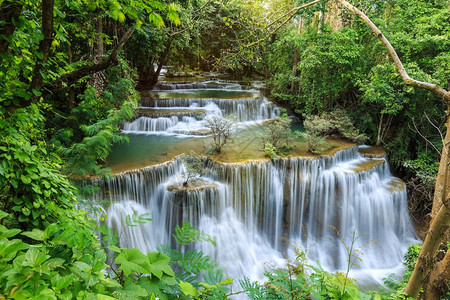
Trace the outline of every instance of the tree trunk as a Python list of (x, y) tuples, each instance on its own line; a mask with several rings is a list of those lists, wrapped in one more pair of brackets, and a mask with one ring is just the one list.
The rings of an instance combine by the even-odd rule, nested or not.
[(321, 10), (319, 10), (318, 15), (318, 22), (317, 33), (322, 33), (323, 19), (323, 11)]
[(139, 69), (138, 68), (139, 78), (137, 86), (137, 89), (152, 89), (157, 82), (162, 68), (166, 61), (167, 56), (170, 50), (171, 45), (173, 41), (173, 38), (170, 38), (167, 42), (165, 50), (159, 60), (159, 62), (156, 70), (154, 69), (154, 65), (146, 66)]
[[(0, 23), (4, 24), (0, 29), (0, 35), (4, 35), (6, 37), (0, 39), (0, 54), (6, 53), (9, 47), (9, 42), (6, 38), (10, 37), (14, 32), (16, 28), (12, 21), (19, 18), (22, 8), (22, 4), (15, 1), (9, 2), (11, 1), (4, 0), (0, 7)], [(2, 58), (0, 55), (0, 63), (2, 62)]]
[[(42, 58), (38, 59), (34, 68), (34, 73), (32, 81), (30, 85), (30, 91), (35, 90), (40, 90), (43, 84), (43, 79), (41, 73), (44, 68), (44, 64), (48, 61), (51, 46), (53, 39), (53, 24), (54, 16), (53, 18), (54, 10), (54, 0), (42, 0), (42, 26), (41, 30), (43, 35), (43, 40), (40, 42), (38, 51), (42, 54)], [(35, 97), (34, 101), (38, 100)]]
[[(101, 16), (100, 16), (96, 19), (95, 24), (96, 32), (97, 36), (96, 43), (96, 54), (97, 62), (101, 62), (103, 58), (104, 51), (103, 36), (103, 20)], [(100, 13), (100, 11), (97, 12)]]
[[(436, 182), (431, 217), (434, 218), (441, 207), (445, 196), (449, 192), (450, 184), (450, 176), (448, 168), (450, 163), (449, 153), (450, 151), (450, 130), (448, 130), (448, 126), (450, 126), (450, 114), (448, 115), (447, 122), (447, 130), (446, 135), (444, 139), (444, 144), (441, 157), (438, 174)], [(448, 113), (450, 113), (450, 108), (448, 108)]]
[(382, 142), (381, 134), (383, 121), (384, 117), (384, 114), (380, 114), (380, 121), (379, 121), (377, 137), (376, 146), (380, 146)]
[(142, 67), (138, 69), (139, 77), (137, 87), (139, 89), (152, 89), (154, 85), (158, 82), (158, 78), (161, 70), (162, 68), (162, 63), (160, 63), (157, 68), (156, 71), (153, 63), (149, 66)]
[(445, 201), (436, 216), (431, 222), (429, 231), (427, 234), (413, 272), (411, 277), (405, 289), (405, 291), (409, 297), (417, 298), (422, 287), (425, 279), (433, 267), (436, 262), (435, 261), (436, 255), (445, 234), (449, 228), (450, 224), (450, 194), (448, 194)]
[(448, 249), (444, 258), (440, 262), (436, 264), (435, 269), (431, 270), (428, 282), (424, 285), (424, 298), (428, 300), (440, 300), (442, 295), (443, 297), (448, 290), (449, 292), (450, 270), (450, 249)]

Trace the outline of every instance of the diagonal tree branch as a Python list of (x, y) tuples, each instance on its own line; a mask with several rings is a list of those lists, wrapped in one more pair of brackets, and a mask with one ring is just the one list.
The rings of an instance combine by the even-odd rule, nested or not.
[(285, 20), (274, 29), (265, 35), (265, 37), (261, 39), (246, 45), (243, 46), (246, 47), (250, 47), (260, 43), (268, 39), (271, 35), (275, 33), (281, 28), (296, 15), (299, 11), (303, 9), (317, 4), (324, 0), (316, 0), (311, 2), (310, 2), (294, 8), (292, 9), (288, 12), (279, 17), (267, 26), (267, 27), (271, 27), (272, 26), (284, 18), (287, 17)]
[(117, 64), (117, 57), (119, 53), (125, 44), (129, 39), (134, 31), (131, 27), (124, 35), (120, 40), (106, 60), (100, 62), (89, 66), (84, 67), (62, 75), (56, 80), (50, 83), (50, 85), (55, 86), (59, 85), (63, 82), (73, 82), (85, 76), (104, 70), (113, 64)]
[(344, 0), (335, 0), (341, 4), (362, 19), (370, 28), (376, 35), (380, 41), (384, 44), (388, 51), (402, 79), (406, 85), (428, 90), (432, 92), (444, 100), (447, 106), (450, 107), (450, 92), (444, 89), (438, 85), (427, 82), (419, 81), (414, 79), (409, 76), (404, 67), (394, 48), (382, 33), (372, 21), (361, 11), (352, 5), (348, 2)]

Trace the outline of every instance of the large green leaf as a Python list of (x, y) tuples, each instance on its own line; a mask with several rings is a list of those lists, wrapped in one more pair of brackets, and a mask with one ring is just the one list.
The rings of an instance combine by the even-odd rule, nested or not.
[(132, 280), (127, 280), (125, 283), (125, 288), (119, 292), (121, 293), (121, 294), (119, 299), (124, 300), (128, 300), (141, 299), (145, 297), (145, 298), (149, 296), (149, 294), (147, 290), (138, 284), (133, 283)]
[(146, 290), (150, 295), (154, 295), (160, 299), (161, 300), (167, 300), (169, 299), (167, 295), (161, 288), (160, 284), (161, 282), (156, 278), (145, 277), (141, 277), (137, 282), (137, 284), (146, 289)]
[(0, 226), (0, 239), (9, 238), (14, 236), (21, 232), (21, 230), (19, 229), (7, 229), (5, 226), (1, 225)]
[(198, 291), (197, 290), (194, 286), (187, 282), (180, 281), (180, 286), (182, 291), (185, 295), (190, 296), (196, 297), (198, 295)]
[(35, 240), (39, 241), (43, 241), (46, 239), (46, 235), (44, 231), (35, 228), (31, 231), (29, 231), (21, 233), (23, 235)]
[(159, 252), (149, 252), (147, 255), (148, 259), (150, 263), (150, 269), (151, 273), (158, 277), (160, 280), (162, 277), (163, 273), (164, 273), (170, 276), (174, 277), (175, 275), (172, 269), (169, 264), (170, 260), (169, 256), (166, 255)]
[(133, 272), (151, 274), (149, 263), (149, 259), (138, 249), (124, 249), (124, 253), (119, 254), (116, 259), (115, 263), (120, 265), (119, 269), (123, 271), (126, 276), (129, 276)]
[(38, 267), (42, 265), (50, 256), (46, 255), (43, 254), (39, 249), (35, 248), (30, 248), (26, 253), (25, 255), (25, 259), (22, 266)]
[(0, 211), (0, 220), (8, 216), (9, 214), (1, 210)]
[(0, 240), (0, 259), (2, 256), (4, 261), (8, 261), (12, 259), (16, 256), (17, 252), (21, 250), (27, 249), (29, 246), (21, 241), (16, 239), (10, 241), (3, 239), (4, 240)]

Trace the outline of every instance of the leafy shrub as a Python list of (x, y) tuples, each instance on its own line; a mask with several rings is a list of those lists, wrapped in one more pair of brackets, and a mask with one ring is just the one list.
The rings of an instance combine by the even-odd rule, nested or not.
[(362, 142), (367, 138), (357, 130), (354, 126), (352, 122), (344, 110), (340, 109), (336, 109), (333, 111), (329, 112), (318, 115), (305, 117), (304, 125), (307, 132), (315, 133), (316, 135), (324, 137), (342, 138), (357, 142)]
[(7, 119), (0, 120), (0, 129), (1, 133), (0, 140), (0, 209), (14, 215), (14, 219), (23, 229), (32, 228), (44, 228), (49, 224), (56, 221), (64, 213), (64, 209), (73, 209), (74, 193), (74, 188), (60, 172), (63, 161), (54, 153), (49, 150), (43, 139), (41, 129), (43, 118), (38, 106), (32, 105), (27, 108), (17, 110)]
[(434, 160), (435, 159), (429, 156), (428, 157), (425, 153), (421, 153), (417, 159), (413, 160), (408, 160), (403, 162), (403, 166), (413, 171), (422, 182), (431, 187), (434, 187), (439, 167), (439, 162)]
[(329, 147), (324, 139), (327, 137), (338, 138), (342, 138), (356, 142), (362, 142), (367, 138), (357, 130), (350, 119), (342, 109), (337, 109), (333, 111), (312, 116), (305, 116), (304, 125), (306, 132), (300, 135), (307, 141), (309, 151), (316, 153), (325, 150)]
[(268, 121), (266, 128), (266, 135), (262, 139), (264, 152), (271, 158), (276, 158), (277, 155), (285, 156), (292, 149), (294, 141), (291, 132), (291, 128), (292, 120), (286, 116), (284, 116)]
[(312, 153), (317, 154), (330, 148), (332, 146), (327, 143), (325, 138), (308, 132), (301, 132), (300, 135), (307, 143), (308, 147), (308, 151)]
[(275, 159), (279, 157), (278, 156), (276, 152), (277, 150), (275, 146), (274, 146), (270, 143), (264, 143), (264, 148), (263, 150), (266, 155), (267, 156), (271, 159)]

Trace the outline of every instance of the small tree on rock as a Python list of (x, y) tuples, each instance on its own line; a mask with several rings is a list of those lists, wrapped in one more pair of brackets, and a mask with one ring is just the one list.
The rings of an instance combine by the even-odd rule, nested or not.
[(183, 173), (184, 182), (183, 183), (183, 187), (187, 187), (191, 181), (199, 178), (208, 173), (208, 170), (204, 163), (204, 162), (201, 158), (186, 154), (182, 154), (181, 157), (182, 162), (185, 167), (185, 171)]
[(213, 145), (211, 151), (213, 153), (220, 153), (224, 145), (231, 141), (234, 125), (235, 127), (235, 121), (231, 118), (226, 118), (218, 116), (213, 116), (205, 119), (208, 128), (211, 130), (213, 139)]

